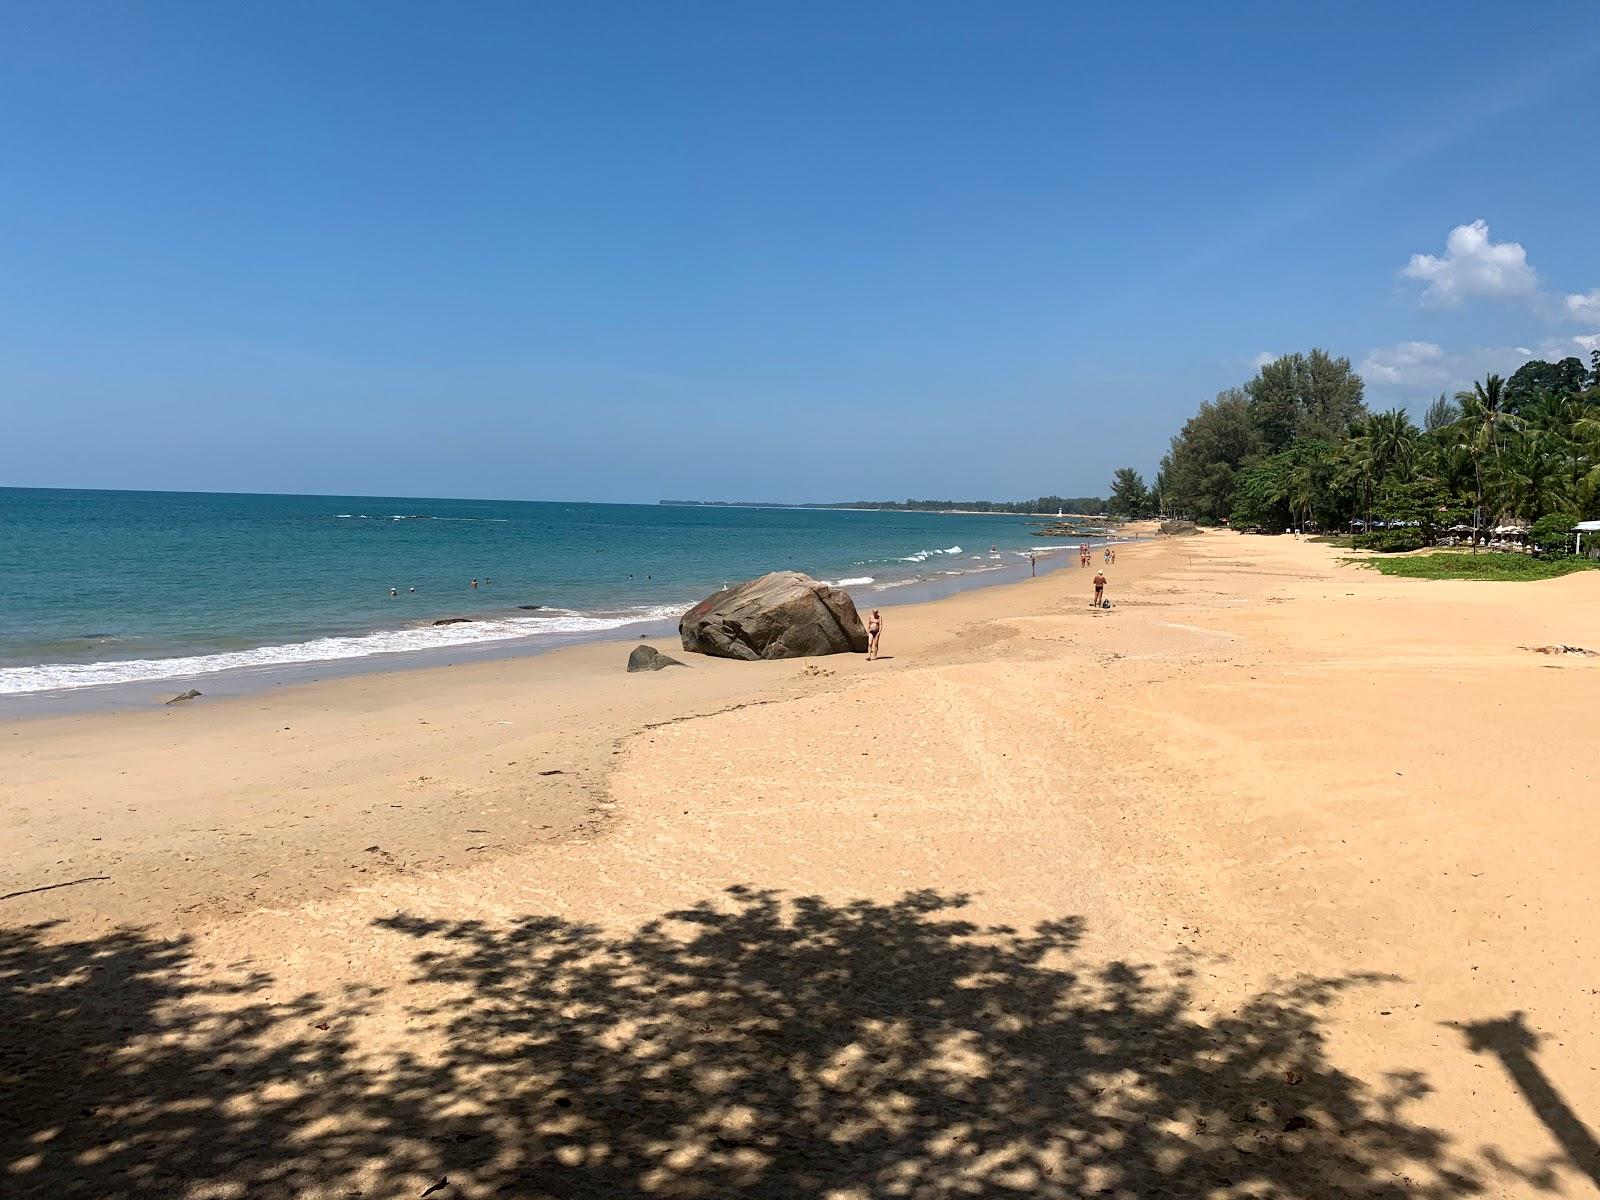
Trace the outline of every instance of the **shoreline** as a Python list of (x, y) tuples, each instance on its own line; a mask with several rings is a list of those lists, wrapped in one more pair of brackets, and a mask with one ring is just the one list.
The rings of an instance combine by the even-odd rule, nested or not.
[[(582, 835), (603, 820), (608, 783), (620, 746), (655, 724), (697, 719), (718, 711), (826, 693), (959, 654), (950, 632), (1060, 588), (1061, 571), (970, 588), (937, 599), (885, 606), (886, 653), (872, 664), (858, 654), (748, 662), (684, 653), (676, 636), (598, 641), (522, 655), (489, 655), (470, 661), (392, 665), (365, 672), (284, 682), (171, 706), (159, 702), (14, 715), (0, 722), (0, 812), (24, 813), (24, 825), (47, 820), (54, 804), (71, 803), (98, 831), (65, 858), (54, 844), (14, 856), (0, 893), (105, 874), (115, 881), (131, 858), (142, 885), (115, 892), (115, 907), (144, 921), (238, 914), (237, 888), (250, 905), (300, 903), (332, 878), (349, 880), (369, 867), (348, 846), (381, 844), (382, 862), (457, 868), (544, 841)], [(474, 804), (510, 805), (537, 796), (540, 820), (519, 817), (495, 839), (463, 838), (474, 849), (439, 850), (440, 827), (474, 828)], [(271, 855), (291, 854), (259, 880), (263, 838), (219, 839), (222, 818), (233, 823), (291, 831), (299, 820), (313, 820), (328, 837), (306, 847), (293, 838)], [(170, 908), (167, 883), (152, 891), (161, 863), (176, 852), (185, 863), (205, 863), (187, 904)], [(127, 777), (168, 780), (157, 813), (141, 805), (124, 817), (119, 790)], [(1170, 542), (1130, 543), (1117, 582), (1130, 584), (1156, 568)], [(686, 664), (654, 673), (626, 674), (627, 653), (648, 644)], [(351, 812), (344, 795), (393, 792), (395, 798)], [(360, 827), (386, 807), (383, 837), (338, 832)], [(53, 910), (76, 909), (78, 894), (51, 895)], [(337, 797), (303, 809), (298, 794), (308, 791)], [(82, 746), (94, 746), (97, 767), (81, 771)], [(96, 853), (109, 842), (121, 848), (113, 862)], [(171, 773), (176, 760), (192, 764), (180, 777)], [(419, 794), (429, 797), (426, 809), (411, 809)]]
[[(675, 619), (643, 619), (604, 630), (542, 633), (342, 657), (232, 667), (197, 673), (60, 688), (0, 694), (0, 722), (37, 717), (155, 707), (190, 689), (200, 690), (203, 698), (231, 698), (339, 679), (481, 662), (508, 661), (564, 652), (580, 646), (628, 644), (674, 637)], [(1030, 577), (1023, 562), (1002, 561), (998, 564), (898, 582), (862, 594), (867, 609), (932, 603), (975, 590), (1013, 585)], [(1069, 567), (1067, 545), (1038, 552), (1039, 577)], [(1130, 538), (1092, 541), (1093, 547), (1136, 545), (1151, 532), (1142, 525)], [(509, 614), (472, 618), (468, 623), (502, 619)]]

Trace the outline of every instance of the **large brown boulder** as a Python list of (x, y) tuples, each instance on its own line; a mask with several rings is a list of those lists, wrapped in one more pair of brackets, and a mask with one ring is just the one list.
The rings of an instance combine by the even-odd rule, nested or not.
[(868, 636), (849, 594), (794, 571), (774, 572), (714, 594), (690, 609), (680, 621), (680, 634), (685, 650), (716, 656), (748, 660), (775, 659), (866, 651)]

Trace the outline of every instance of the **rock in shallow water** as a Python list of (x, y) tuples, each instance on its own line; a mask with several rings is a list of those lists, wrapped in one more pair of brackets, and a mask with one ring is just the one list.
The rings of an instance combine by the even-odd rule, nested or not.
[(711, 595), (688, 611), (680, 621), (680, 636), (685, 650), (716, 656), (747, 660), (787, 658), (866, 651), (867, 633), (849, 594), (794, 571), (775, 572)]

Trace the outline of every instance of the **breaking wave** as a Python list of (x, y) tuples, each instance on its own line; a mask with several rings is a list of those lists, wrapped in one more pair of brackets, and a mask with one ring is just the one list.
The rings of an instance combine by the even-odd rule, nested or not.
[(457, 624), (382, 630), (360, 635), (321, 637), (302, 642), (201, 655), (77, 663), (50, 663), (0, 669), (0, 696), (192, 677), (223, 671), (353, 659), (562, 634), (591, 634), (642, 623), (679, 618), (683, 606), (672, 605), (597, 614), (574, 613), (569, 610), (545, 610), (550, 614), (519, 617), (474, 618)]

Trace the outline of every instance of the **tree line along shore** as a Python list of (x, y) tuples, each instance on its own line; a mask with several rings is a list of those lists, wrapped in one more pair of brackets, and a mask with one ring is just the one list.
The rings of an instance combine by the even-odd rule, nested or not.
[(1272, 533), (1292, 529), (1352, 533), (1351, 546), (1401, 552), (1455, 541), (1476, 549), (1499, 534), (1511, 534), (1544, 557), (1570, 554), (1577, 523), (1600, 516), (1600, 350), (1587, 366), (1577, 358), (1529, 361), (1507, 378), (1494, 374), (1426, 405), (1420, 426), (1402, 406), (1374, 413), (1365, 404), (1364, 384), (1347, 359), (1316, 349), (1267, 362), (1250, 381), (1206, 401), (1173, 438), (1150, 489), (1130, 467), (1118, 470), (1110, 506)]

